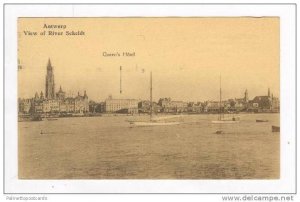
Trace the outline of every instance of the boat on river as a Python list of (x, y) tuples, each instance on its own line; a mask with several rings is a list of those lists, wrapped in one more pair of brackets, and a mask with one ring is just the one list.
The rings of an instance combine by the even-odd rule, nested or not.
[(221, 104), (222, 102), (222, 96), (221, 79), (221, 75), (220, 77), (220, 92), (219, 109), (219, 113), (218, 120), (213, 120), (212, 123), (217, 124), (232, 124), (239, 123), (239, 117), (235, 117), (233, 113), (233, 117), (229, 118), (225, 118), (224, 115)]
[(264, 119), (256, 119), (256, 122), (268, 122), (268, 120)]
[(169, 121), (167, 120), (180, 117), (182, 116), (178, 115), (159, 117), (160, 116), (154, 117), (153, 114), (153, 109), (152, 92), (152, 72), (150, 72), (150, 115), (150, 120), (146, 121), (130, 121), (130, 125), (135, 126), (165, 126), (178, 125), (182, 122), (176, 121)]
[(272, 125), (272, 132), (280, 132), (280, 128), (281, 127), (277, 126)]

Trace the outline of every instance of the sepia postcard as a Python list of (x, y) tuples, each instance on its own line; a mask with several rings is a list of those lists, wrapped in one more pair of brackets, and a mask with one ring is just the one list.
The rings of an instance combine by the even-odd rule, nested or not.
[(40, 17), (32, 18), (19, 17), (18, 23), (18, 179), (177, 179), (280, 179), (280, 18), (276, 17), (138, 17), (44, 18)]

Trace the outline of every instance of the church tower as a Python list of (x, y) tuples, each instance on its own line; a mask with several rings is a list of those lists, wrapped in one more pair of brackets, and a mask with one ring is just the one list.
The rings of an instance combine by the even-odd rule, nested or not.
[(45, 89), (45, 95), (46, 99), (55, 99), (55, 86), (54, 79), (53, 68), (51, 64), (50, 58), (49, 58), (47, 66), (46, 84)]
[(249, 101), (248, 92), (248, 90), (246, 88), (244, 95), (244, 101), (247, 102)]

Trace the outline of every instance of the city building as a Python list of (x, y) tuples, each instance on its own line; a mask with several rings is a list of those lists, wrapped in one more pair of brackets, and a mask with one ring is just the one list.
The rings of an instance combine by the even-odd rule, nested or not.
[(66, 99), (62, 101), (65, 106), (66, 111), (64, 112), (69, 113), (75, 113), (75, 98), (71, 97), (67, 97)]
[(201, 102), (193, 103), (195, 102), (190, 102), (188, 103), (187, 112), (192, 113), (202, 113), (203, 111), (203, 106)]
[(94, 113), (104, 113), (105, 111), (105, 102), (100, 102), (98, 103), (93, 101), (89, 101), (89, 112)]
[[(146, 100), (142, 100), (144, 101), (140, 101), (138, 104), (138, 107), (139, 113), (150, 113), (150, 101)], [(152, 112), (154, 113), (158, 113), (162, 111), (162, 107), (157, 104), (159, 103), (153, 102), (152, 103)]]
[(64, 100), (65, 98), (66, 93), (62, 90), (61, 85), (60, 88), (58, 92), (56, 94), (56, 98), (60, 100)]
[(203, 111), (207, 113), (219, 113), (220, 111), (225, 113), (230, 112), (237, 112), (246, 111), (248, 106), (249, 100), (248, 94), (248, 90), (246, 89), (244, 93), (244, 97), (242, 98), (237, 98), (225, 100), (223, 100), (220, 105), (220, 102), (218, 101), (207, 101), (204, 103), (204, 107)]
[(18, 99), (19, 105), (19, 114), (36, 114), (34, 113), (43, 114), (47, 114), (72, 113), (80, 113), (80, 114), (89, 112), (89, 104), (88, 97), (85, 90), (82, 97), (78, 91), (77, 97), (66, 97), (66, 93), (63, 91), (61, 85), (59, 91), (55, 93), (55, 85), (53, 68), (51, 64), (51, 59), (48, 60), (45, 87), (45, 97), (42, 91), (40, 95), (36, 92), (34, 97), (30, 99)]
[(162, 108), (162, 112), (169, 113), (178, 113), (187, 112), (188, 108), (188, 104), (187, 102), (179, 101), (172, 101), (171, 98), (160, 98), (158, 104)]
[(208, 113), (218, 113), (221, 111), (219, 110), (224, 111), (224, 102), (221, 103), (221, 107), (220, 104), (220, 102), (218, 101), (206, 101), (205, 103), (204, 101), (203, 112)]
[(114, 99), (110, 96), (109, 98), (105, 100), (105, 112), (110, 113), (130, 113), (128, 114), (138, 113), (138, 100), (134, 99)]
[(18, 110), (20, 114), (26, 114), (30, 113), (31, 109), (32, 109), (32, 105), (33, 101), (32, 99), (23, 99), (19, 98), (18, 101)]
[(248, 111), (257, 112), (279, 112), (280, 110), (280, 103), (279, 98), (274, 97), (272, 93), (272, 96), (269, 88), (268, 90), (268, 94), (264, 96), (255, 96), (253, 100), (249, 101)]
[(84, 95), (82, 97), (78, 91), (78, 95), (75, 98), (75, 113), (85, 113), (89, 112), (89, 106), (88, 97), (86, 93), (86, 91), (84, 91)]

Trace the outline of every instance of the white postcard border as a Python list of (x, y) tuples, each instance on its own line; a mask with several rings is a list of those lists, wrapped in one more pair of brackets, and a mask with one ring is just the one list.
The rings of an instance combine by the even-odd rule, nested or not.
[[(134, 5), (15, 5), (8, 5), (5, 5), (5, 72), (4, 76), (5, 82), (5, 118), (5, 192), (8, 193), (295, 193), (295, 169), (296, 164), (295, 160), (296, 150), (295, 138), (296, 102), (295, 87), (296, 82), (295, 77), (295, 48), (296, 44), (295, 37), (295, 5), (290, 4), (280, 5), (271, 4), (251, 5)], [(280, 16), (280, 67), (281, 135), (281, 158), (281, 167), (280, 180), (19, 180), (17, 173), (18, 162), (17, 157), (18, 146), (17, 135), (18, 130), (17, 125), (17, 17), (119, 17), (124, 17), (161, 16), (161, 17), (168, 16), (200, 16), (204, 17), (213, 16)]]

